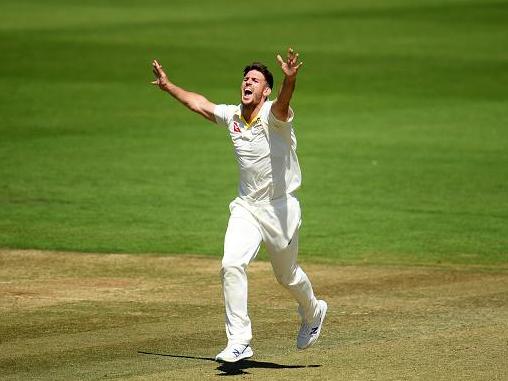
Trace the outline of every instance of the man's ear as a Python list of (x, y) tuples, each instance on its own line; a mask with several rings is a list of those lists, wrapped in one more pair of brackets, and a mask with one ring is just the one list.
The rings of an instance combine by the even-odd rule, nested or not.
[(263, 91), (263, 95), (265, 98), (269, 98), (268, 97), (271, 93), (272, 89), (269, 87), (265, 87), (265, 89)]

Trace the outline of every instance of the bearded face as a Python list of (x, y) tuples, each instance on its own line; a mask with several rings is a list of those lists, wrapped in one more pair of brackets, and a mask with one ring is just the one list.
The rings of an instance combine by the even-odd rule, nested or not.
[(241, 103), (245, 106), (253, 106), (257, 105), (268, 97), (271, 92), (271, 90), (263, 74), (256, 70), (251, 70), (244, 76), (241, 87)]

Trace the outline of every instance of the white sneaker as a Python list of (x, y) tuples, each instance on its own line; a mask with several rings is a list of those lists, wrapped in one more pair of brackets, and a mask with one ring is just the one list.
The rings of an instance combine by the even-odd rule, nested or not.
[[(313, 345), (317, 340), (320, 334), (321, 329), (326, 315), (327, 309), (327, 303), (322, 300), (318, 300), (318, 304), (320, 312), (316, 318), (311, 322), (307, 323), (302, 320), (302, 324), (297, 338), (297, 349), (306, 349)], [(299, 308), (300, 315), (304, 316), (300, 308)]]
[(228, 344), (226, 348), (215, 357), (215, 360), (219, 362), (236, 362), (243, 359), (249, 358), (253, 356), (253, 352), (252, 348), (248, 345), (240, 344)]

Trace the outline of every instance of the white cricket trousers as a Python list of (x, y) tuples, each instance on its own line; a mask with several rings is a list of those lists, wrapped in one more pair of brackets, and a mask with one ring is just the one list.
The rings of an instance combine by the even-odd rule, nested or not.
[(230, 205), (231, 214), (225, 236), (224, 255), (222, 262), (221, 274), (225, 304), (225, 323), (228, 340), (228, 344), (249, 344), (252, 339), (252, 329), (247, 307), (248, 291), (248, 284), (246, 270), (249, 264), (257, 255), (261, 242), (265, 244), (272, 266), (277, 281), (288, 290), (298, 303), (303, 312), (302, 318), (307, 322), (312, 321), (319, 313), (317, 300), (314, 295), (311, 284), (307, 276), (297, 263), (298, 245), (298, 233), (300, 222), (300, 206), (296, 197), (289, 195), (282, 199), (275, 200), (269, 204), (253, 205), (239, 198), (235, 199)]

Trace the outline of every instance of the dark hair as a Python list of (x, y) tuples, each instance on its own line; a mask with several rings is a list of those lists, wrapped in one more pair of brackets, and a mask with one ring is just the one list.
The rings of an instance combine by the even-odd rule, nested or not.
[(253, 62), (253, 63), (245, 67), (243, 73), (245, 77), (249, 71), (254, 70), (258, 71), (263, 74), (267, 83), (271, 90), (273, 87), (273, 76), (266, 65), (263, 64), (258, 62)]

